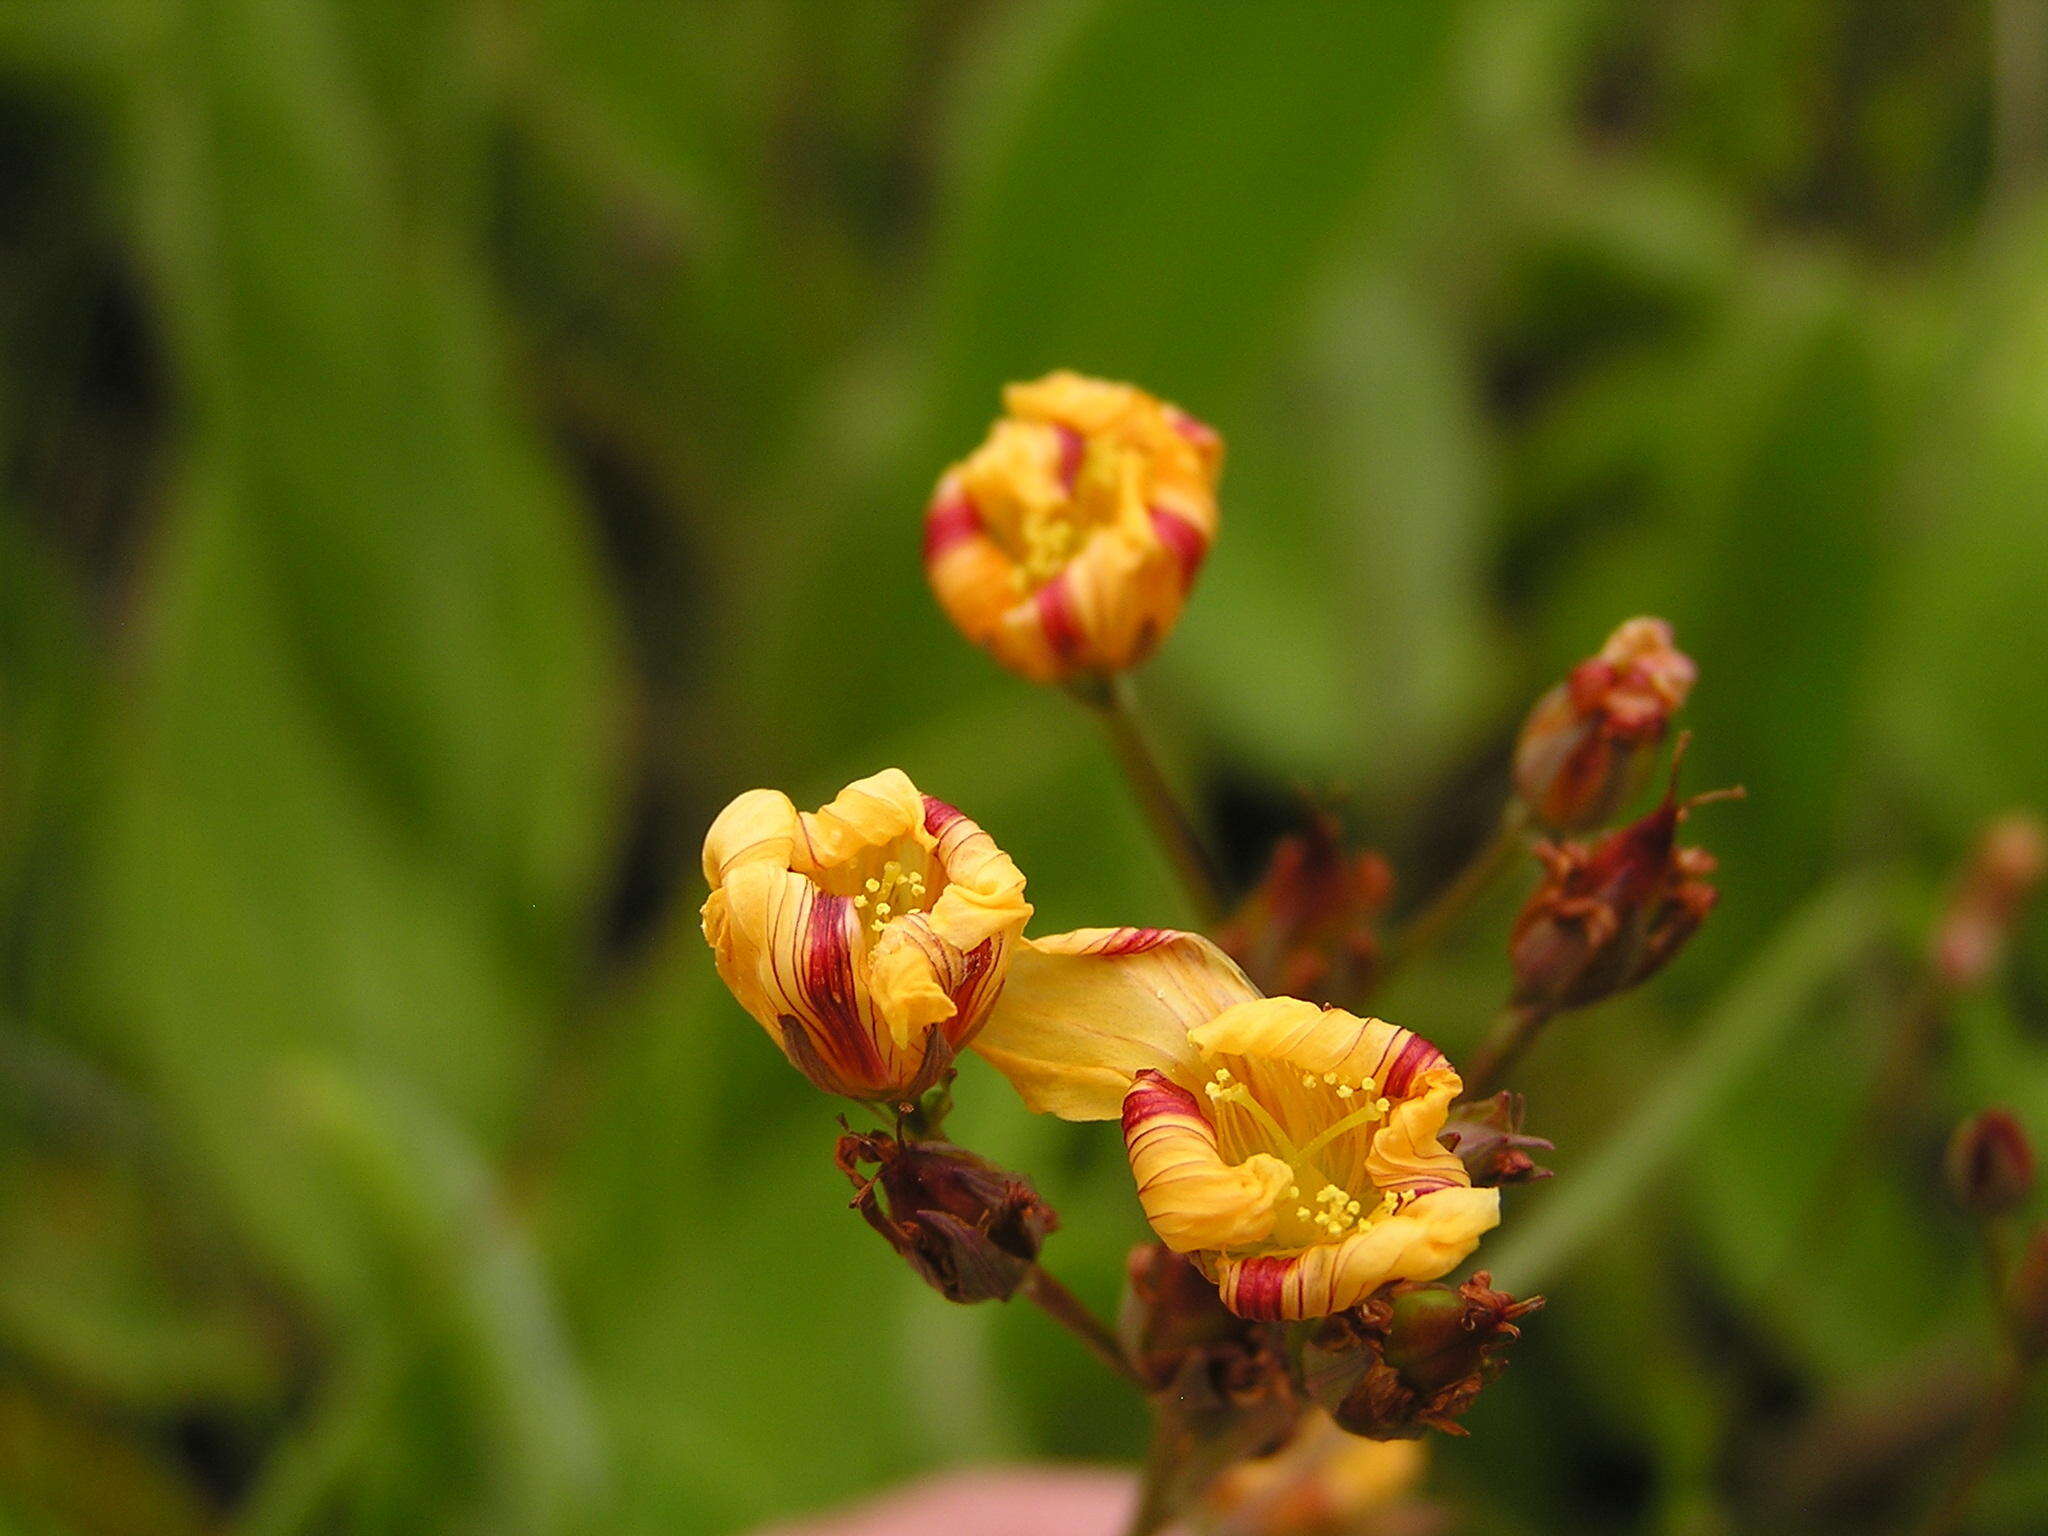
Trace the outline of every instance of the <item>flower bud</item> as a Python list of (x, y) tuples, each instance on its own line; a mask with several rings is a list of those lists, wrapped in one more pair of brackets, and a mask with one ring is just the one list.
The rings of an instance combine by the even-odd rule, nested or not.
[(1586, 830), (1607, 821), (1636, 790), (1667, 730), (1672, 714), (1682, 705), (1698, 675), (1693, 661), (1673, 647), (1670, 624), (1655, 617), (1631, 618), (1614, 631), (1598, 654), (1582, 663), (1537, 702), (1525, 722), (1515, 751), (1514, 780), (1518, 798), (1539, 823), (1560, 831)]
[(1059, 372), (1004, 390), (1005, 413), (978, 450), (943, 475), (926, 514), (923, 560), (934, 593), (956, 627), (1005, 667), (1032, 681), (1046, 683), (1114, 673), (1142, 662), (1173, 627), (1216, 532), (1221, 440), (1211, 428), (1134, 387)]
[(1406, 1283), (1387, 1288), (1353, 1310), (1325, 1319), (1309, 1336), (1301, 1365), (1307, 1390), (1345, 1430), (1374, 1439), (1413, 1439), (1432, 1428), (1457, 1436), (1466, 1433), (1456, 1421), (1505, 1366), (1506, 1348), (1520, 1334), (1515, 1322), (1544, 1305), (1542, 1296), (1520, 1301), (1491, 1288), (1489, 1273), (1481, 1272), (1454, 1289), (1440, 1283)]
[(1523, 1134), (1524, 1096), (1504, 1090), (1482, 1101), (1463, 1100), (1453, 1106), (1440, 1140), (1462, 1160), (1475, 1187), (1490, 1187), (1531, 1182), (1553, 1176), (1551, 1170), (1537, 1165), (1530, 1153), (1555, 1150), (1551, 1141)]
[(1981, 1216), (2001, 1216), (2024, 1206), (2032, 1190), (2035, 1165), (2034, 1151), (2024, 1130), (2010, 1111), (1994, 1107), (1967, 1118), (1959, 1125), (1948, 1147), (1947, 1172), (1952, 1192), (1964, 1209)]
[(1376, 927), (1392, 892), (1392, 872), (1385, 858), (1374, 852), (1349, 853), (1342, 846), (1335, 818), (1319, 811), (1305, 831), (1281, 838), (1259, 883), (1218, 934), (1219, 943), (1266, 993), (1341, 1003), (1359, 998), (1368, 989), (1379, 962), (1380, 945)]
[[(949, 1300), (962, 1303), (1010, 1299), (1037, 1260), (1044, 1238), (1059, 1226), (1057, 1217), (1028, 1182), (956, 1146), (941, 1142), (903, 1142), (880, 1132), (841, 1136), (835, 1161), (857, 1190), (852, 1207), (909, 1262), (914, 1271)], [(862, 1170), (871, 1163), (879, 1170), (872, 1177)]]
[(1676, 828), (1691, 808), (1706, 801), (1740, 794), (1739, 790), (1715, 792), (1680, 803), (1670, 789), (1652, 813), (1590, 845), (1541, 843), (1535, 849), (1546, 875), (1515, 921), (1510, 937), (1510, 957), (1515, 979), (1513, 1003), (1549, 1013), (1588, 1005), (1631, 989), (1665, 967), (1698, 928), (1719, 897), (1705, 879), (1716, 862), (1702, 850), (1676, 847)]
[(705, 838), (704, 870), (711, 889), (701, 920), (722, 980), (801, 1071), (822, 1089), (857, 1099), (898, 1104), (915, 1099), (943, 1076), (955, 1054), (979, 1029), (1005, 980), (1011, 952), (1031, 911), (1021, 873), (986, 833), (954, 807), (921, 793), (901, 771), (892, 769), (852, 784), (818, 813), (799, 813), (780, 792), (756, 789), (736, 798), (717, 819)]
[(1933, 947), (1934, 968), (1939, 979), (1952, 990), (1964, 990), (1982, 985), (2001, 960), (2025, 905), (2048, 873), (2048, 828), (2032, 813), (2016, 812), (1999, 818), (1984, 829), (1936, 931)]

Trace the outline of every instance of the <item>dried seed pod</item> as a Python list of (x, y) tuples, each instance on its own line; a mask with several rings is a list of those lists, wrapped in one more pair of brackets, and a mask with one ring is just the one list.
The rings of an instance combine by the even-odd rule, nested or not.
[[(962, 1303), (1009, 1299), (1023, 1282), (1037, 1258), (1045, 1237), (1059, 1226), (1057, 1215), (1025, 1180), (945, 1142), (904, 1142), (883, 1133), (850, 1133), (839, 1138), (836, 1162), (857, 1190), (851, 1206), (910, 1263), (917, 1273), (949, 1300)], [(863, 1171), (868, 1164), (877, 1167), (873, 1176)]]

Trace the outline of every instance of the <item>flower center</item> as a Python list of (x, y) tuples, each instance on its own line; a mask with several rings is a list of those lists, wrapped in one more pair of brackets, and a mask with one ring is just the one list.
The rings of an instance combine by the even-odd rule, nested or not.
[(890, 920), (923, 910), (927, 894), (927, 881), (922, 873), (914, 869), (906, 869), (898, 859), (888, 859), (882, 866), (878, 874), (867, 878), (853, 899), (855, 908), (863, 912), (870, 930), (878, 935)]
[(1019, 591), (1029, 593), (1048, 583), (1079, 552), (1095, 529), (1113, 520), (1123, 482), (1125, 447), (1104, 436), (1086, 440), (1071, 429), (1059, 428), (1057, 475), (1062, 494), (1048, 500), (1029, 500), (1018, 509), (1012, 536), (1012, 550), (1018, 563), (1012, 577)]
[(1335, 1117), (1299, 1146), (1280, 1120), (1228, 1067), (1218, 1067), (1204, 1087), (1224, 1141), (1235, 1144), (1233, 1153), (1264, 1150), (1287, 1161), (1295, 1176), (1285, 1193), (1291, 1204), (1280, 1207), (1271, 1241), (1282, 1247), (1299, 1247), (1339, 1239), (1392, 1211), (1397, 1199), (1393, 1191), (1366, 1201), (1346, 1187), (1346, 1174), (1356, 1174), (1359, 1161), (1354, 1150), (1335, 1146), (1348, 1133), (1367, 1131), (1390, 1111), (1390, 1102), (1371, 1078), (1347, 1082), (1333, 1073), (1300, 1073), (1299, 1082), (1306, 1095), (1293, 1095), (1293, 1120)]

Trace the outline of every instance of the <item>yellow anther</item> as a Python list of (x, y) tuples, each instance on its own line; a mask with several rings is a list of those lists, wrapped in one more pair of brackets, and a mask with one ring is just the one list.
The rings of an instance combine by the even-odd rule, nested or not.
[(1387, 1113), (1390, 1107), (1390, 1100), (1383, 1096), (1377, 1099), (1374, 1107), (1379, 1113), (1383, 1114)]
[(1321, 1080), (1324, 1085), (1333, 1085), (1337, 1082), (1337, 1078), (1334, 1072), (1327, 1071), (1322, 1074)]
[(1337, 1088), (1337, 1095), (1342, 1099), (1347, 1099), (1353, 1096), (1355, 1090), (1349, 1084), (1340, 1084)]
[(1305, 1072), (1302, 1077), (1303, 1086), (1313, 1088), (1317, 1083), (1317, 1079), (1313, 1074)]

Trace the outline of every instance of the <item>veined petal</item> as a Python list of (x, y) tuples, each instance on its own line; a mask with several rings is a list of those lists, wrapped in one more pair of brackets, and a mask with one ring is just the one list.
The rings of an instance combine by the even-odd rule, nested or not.
[(787, 795), (771, 789), (755, 789), (739, 795), (723, 809), (707, 832), (701, 859), (706, 882), (715, 891), (723, 884), (728, 871), (747, 863), (764, 863), (776, 869), (788, 869), (800, 827), (799, 814)]
[(851, 783), (818, 812), (799, 814), (798, 857), (791, 866), (805, 874), (815, 873), (854, 857), (863, 848), (880, 845), (903, 836), (924, 836), (924, 797), (902, 770), (891, 768)]
[(1207, 1261), (1224, 1303), (1241, 1316), (1264, 1320), (1295, 1320), (1323, 1316), (1354, 1306), (1383, 1284), (1398, 1280), (1430, 1280), (1449, 1272), (1475, 1249), (1482, 1234), (1499, 1223), (1499, 1190), (1453, 1187), (1418, 1196), (1401, 1210), (1339, 1241), (1287, 1253), (1240, 1258), (1218, 1257)]
[(1289, 998), (1272, 998), (1232, 1009), (1191, 1032), (1192, 1043), (1204, 1054), (1228, 1054), (1277, 1061), (1308, 1073), (1332, 1073), (1349, 1080), (1373, 1079), (1380, 1092), (1397, 1101), (1409, 1092), (1419, 1073), (1445, 1065), (1441, 1053), (1426, 1040), (1412, 1032), (1376, 1018), (1360, 1018), (1342, 1010)]
[(1460, 1077), (1447, 1065), (1426, 1071), (1416, 1080), (1407, 1096), (1394, 1102), (1386, 1123), (1375, 1133), (1366, 1165), (1376, 1188), (1421, 1193), (1469, 1183), (1469, 1175), (1460, 1157), (1444, 1148), (1438, 1139), (1451, 1105), (1463, 1091)]
[(1285, 1161), (1261, 1152), (1234, 1166), (1221, 1156), (1215, 1131), (1193, 1095), (1153, 1069), (1144, 1069), (1122, 1103), (1123, 1132), (1140, 1202), (1154, 1231), (1170, 1248), (1182, 1253), (1260, 1242), (1272, 1232), (1275, 1207), (1293, 1175)]
[(993, 936), (1018, 934), (1034, 909), (1024, 898), (1025, 878), (1012, 860), (980, 826), (955, 807), (932, 796), (922, 796), (921, 826), (933, 842), (933, 857), (947, 879), (928, 916), (930, 930), (943, 942), (962, 952), (971, 951)]
[(1151, 1068), (1191, 1086), (1198, 1075), (1187, 1031), (1258, 993), (1236, 964), (1202, 936), (1168, 929), (1083, 929), (1041, 940), (1024, 939), (1012, 960), (1007, 982), (974, 1046), (1012, 1082), (1031, 1110), (1075, 1120), (1115, 1119), (1139, 1070)]

